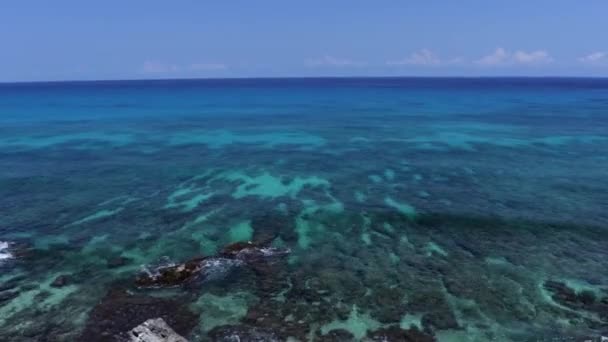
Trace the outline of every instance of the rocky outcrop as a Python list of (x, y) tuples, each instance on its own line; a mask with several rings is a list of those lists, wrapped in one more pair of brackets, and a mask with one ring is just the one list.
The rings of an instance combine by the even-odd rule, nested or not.
[(138, 276), (135, 281), (136, 285), (142, 287), (172, 287), (181, 285), (198, 275), (199, 275), (204, 265), (205, 258), (196, 258), (188, 261), (182, 264), (165, 266), (159, 267), (153, 270), (147, 270)]
[(184, 263), (157, 267), (153, 269), (147, 269), (136, 278), (135, 282), (138, 287), (173, 287), (183, 285), (195, 279), (202, 280), (214, 279), (223, 276), (233, 268), (245, 265), (254, 265), (266, 262), (271, 258), (285, 255), (289, 253), (289, 249), (285, 249), (260, 246), (250, 242), (238, 242), (227, 246), (216, 256), (195, 258)]
[(135, 327), (150, 319), (162, 318), (176, 333), (182, 336), (187, 336), (198, 323), (199, 316), (188, 309), (191, 298), (174, 297), (170, 298), (161, 298), (131, 293), (120, 287), (116, 287), (108, 292), (106, 296), (94, 307), (90, 313), (83, 332), (78, 340), (84, 342), (107, 342), (119, 340), (128, 340), (132, 337), (127, 334)]
[(131, 330), (128, 334), (129, 338), (129, 342), (188, 342), (185, 338), (176, 333), (162, 318), (157, 318), (153, 319), (149, 319)]

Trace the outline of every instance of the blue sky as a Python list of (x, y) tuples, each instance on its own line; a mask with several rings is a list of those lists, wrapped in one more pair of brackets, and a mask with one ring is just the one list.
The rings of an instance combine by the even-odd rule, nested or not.
[(120, 79), (214, 77), (351, 76), (518, 76), (608, 76), (608, 0), (567, 1), (561, 0), (461, 1), (417, 0), (405, 1), (340, 1), (336, 0), (280, 1), (199, 1), (112, 0), (98, 1), (38, 0), (2, 0), (0, 15), (0, 81)]

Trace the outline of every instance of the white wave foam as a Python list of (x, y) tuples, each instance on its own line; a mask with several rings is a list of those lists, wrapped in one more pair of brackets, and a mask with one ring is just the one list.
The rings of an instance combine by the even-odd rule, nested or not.
[(206, 259), (201, 262), (201, 279), (205, 281), (218, 280), (223, 278), (231, 271), (236, 267), (242, 266), (243, 262), (239, 260), (223, 258), (213, 258), (211, 259)]
[(13, 256), (8, 249), (9, 249), (9, 244), (8, 242), (0, 241), (0, 261), (1, 263), (4, 259), (5, 260), (13, 258)]

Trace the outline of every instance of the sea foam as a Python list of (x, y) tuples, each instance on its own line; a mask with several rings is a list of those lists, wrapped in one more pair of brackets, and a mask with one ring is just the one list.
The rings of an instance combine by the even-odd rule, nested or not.
[(9, 248), (9, 244), (8, 242), (0, 241), (0, 263), (4, 261), (5, 260), (13, 258), (13, 255), (10, 253)]

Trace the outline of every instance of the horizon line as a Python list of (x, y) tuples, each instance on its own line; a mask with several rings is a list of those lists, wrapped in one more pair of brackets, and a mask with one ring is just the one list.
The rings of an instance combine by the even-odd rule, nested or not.
[(35, 84), (42, 83), (46, 84), (53, 83), (85, 83), (108, 82), (123, 82), (146, 81), (188, 81), (239, 80), (276, 80), (319, 79), (608, 79), (608, 76), (587, 76), (541, 75), (543, 76), (535, 75), (498, 75), (492, 76), (488, 75), (472, 76), (413, 76), (409, 75), (397, 76), (327, 76), (255, 76), (249, 77), (245, 76), (223, 77), (194, 77), (190, 78), (186, 77), (176, 78), (119, 78), (97, 79), (77, 79), (55, 80), (16, 81), (0, 81), (0, 85), (21, 84)]

